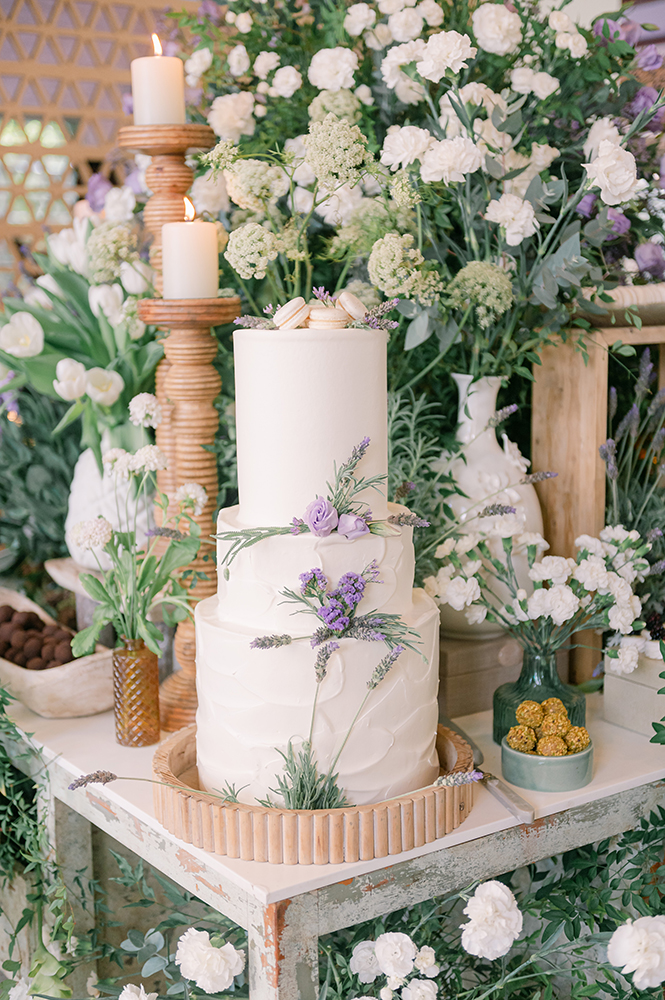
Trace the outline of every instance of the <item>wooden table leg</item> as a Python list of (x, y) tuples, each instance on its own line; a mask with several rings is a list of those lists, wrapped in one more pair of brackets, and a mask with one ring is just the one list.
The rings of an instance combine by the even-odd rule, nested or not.
[(250, 1000), (317, 1000), (319, 995), (318, 952), (318, 897), (316, 891), (264, 906), (254, 902), (249, 915), (248, 934), (248, 955)]

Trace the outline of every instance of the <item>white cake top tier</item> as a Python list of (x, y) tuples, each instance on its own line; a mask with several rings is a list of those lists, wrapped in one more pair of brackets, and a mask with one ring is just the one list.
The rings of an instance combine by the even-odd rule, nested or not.
[[(273, 526), (289, 524), (294, 517), (301, 517), (307, 505), (319, 495), (326, 496), (328, 482), (332, 483), (334, 464), (342, 465), (362, 439), (369, 436), (371, 443), (356, 472), (357, 478), (387, 474), (387, 336), (386, 331), (355, 328), (326, 330), (307, 328), (287, 330), (239, 329), (234, 334), (237, 446), (239, 500), (238, 523), (249, 526)], [(358, 497), (369, 505), (376, 520), (387, 516), (385, 491), (370, 490)]]

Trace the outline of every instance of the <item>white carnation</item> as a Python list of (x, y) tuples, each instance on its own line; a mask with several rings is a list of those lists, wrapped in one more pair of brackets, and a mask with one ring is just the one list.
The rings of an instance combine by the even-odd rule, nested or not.
[(604, 559), (596, 555), (592, 555), (587, 558), (581, 560), (579, 564), (574, 568), (573, 575), (574, 579), (581, 583), (587, 591), (603, 590), (608, 587), (608, 574), (606, 565)]
[(87, 394), (93, 401), (103, 405), (111, 406), (116, 402), (124, 388), (124, 380), (118, 372), (99, 368), (92, 368), (87, 373), (86, 390)]
[(511, 71), (511, 88), (515, 93), (526, 94), (531, 93), (533, 79), (535, 75), (535, 71), (529, 67), (517, 67)]
[(198, 214), (206, 212), (216, 217), (221, 212), (227, 212), (229, 207), (229, 199), (223, 174), (221, 170), (215, 174), (212, 168), (195, 179), (190, 190), (190, 196)]
[(572, 57), (576, 59), (580, 59), (586, 55), (588, 51), (588, 44), (586, 39), (580, 32), (575, 32), (570, 35), (567, 47)]
[(536, 562), (529, 571), (529, 578), (534, 581), (550, 581), (555, 584), (563, 584), (567, 582), (571, 572), (571, 568), (575, 565), (573, 560), (570, 560), (564, 557), (550, 556), (546, 556), (540, 562)]
[(567, 13), (561, 10), (555, 10), (550, 13), (548, 19), (548, 26), (556, 32), (573, 32), (577, 30), (573, 22)]
[(31, 979), (20, 976), (14, 986), (11, 987), (8, 993), (8, 1000), (28, 1000), (31, 995), (31, 987), (32, 981)]
[(616, 652), (616, 656), (605, 655), (604, 660), (604, 667), (606, 672), (617, 675), (626, 675), (631, 673), (637, 668), (639, 661), (639, 648), (635, 645), (624, 645), (625, 639), (631, 637), (624, 637), (622, 644)]
[(614, 145), (619, 146), (621, 142), (621, 136), (617, 127), (613, 122), (612, 118), (606, 117), (599, 119), (592, 124), (583, 147), (583, 152), (586, 159), (590, 161), (594, 159), (597, 155), (600, 144), (604, 141), (611, 141)]
[(421, 34), (424, 24), (423, 19), (416, 9), (412, 8), (405, 8), (405, 9), (390, 16), (388, 20), (388, 25), (395, 41), (401, 43), (410, 41), (416, 38)]
[(274, 75), (271, 90), (271, 96), (278, 96), (287, 99), (291, 97), (299, 90), (302, 85), (302, 76), (298, 70), (292, 66), (285, 66), (279, 68)]
[(61, 398), (67, 401), (72, 401), (78, 399), (86, 393), (87, 373), (85, 367), (82, 363), (70, 358), (58, 360), (56, 367), (56, 378), (53, 382), (54, 389)]
[(252, 15), (246, 11), (237, 15), (234, 23), (237, 30), (241, 33), (247, 34), (251, 31), (253, 23)]
[(375, 943), (375, 955), (378, 966), (383, 974), (390, 977), (404, 977), (412, 971), (414, 966), (414, 961), (417, 951), (416, 945), (409, 936), (403, 933), (395, 932), (380, 934)]
[(457, 611), (461, 611), (479, 599), (481, 595), (481, 590), (477, 579), (472, 576), (467, 579), (461, 576), (450, 579), (445, 595), (445, 602)]
[(451, 183), (463, 182), (468, 173), (473, 173), (481, 167), (483, 162), (483, 153), (472, 140), (465, 136), (456, 137), (433, 142), (422, 158), (420, 171), (422, 179), (427, 183), (436, 182), (442, 182), (447, 185)]
[(548, 542), (538, 532), (525, 532), (516, 536), (513, 545), (513, 552), (517, 554), (524, 552), (531, 546), (535, 546), (537, 553), (544, 552), (550, 547)]
[(402, 989), (401, 996), (402, 1000), (435, 1000), (438, 993), (438, 988), (436, 984), (430, 980), (426, 980), (414, 978)]
[(238, 44), (231, 49), (228, 55), (228, 59), (229, 71), (232, 76), (237, 77), (241, 76), (246, 73), (250, 66), (250, 59), (247, 50), (243, 44)]
[(371, 983), (381, 974), (381, 970), (376, 959), (375, 950), (375, 942), (367, 940), (360, 942), (354, 947), (350, 961), (349, 966), (351, 972), (358, 976), (359, 981), (364, 984)]
[(532, 82), (531, 88), (533, 92), (540, 100), (544, 100), (548, 97), (557, 92), (560, 88), (560, 80), (544, 71), (535, 72)]
[(363, 105), (368, 106), (372, 106), (375, 102), (375, 100), (370, 87), (365, 84), (361, 84), (355, 89), (354, 94)]
[(485, 216), (488, 221), (494, 222), (501, 226), (505, 233), (506, 243), (510, 246), (519, 246), (524, 239), (533, 235), (538, 227), (533, 206), (528, 202), (514, 194), (505, 193), (497, 200), (492, 200), (489, 204)]
[(119, 995), (118, 1000), (157, 1000), (158, 995), (155, 991), (147, 994), (142, 984), (139, 986), (130, 983), (124, 986)]
[(473, 604), (467, 608), (464, 613), (467, 620), (471, 625), (476, 625), (481, 623), (486, 619), (488, 608), (482, 604)]
[(204, 48), (198, 49), (184, 62), (184, 71), (187, 77), (187, 86), (194, 87), (198, 86), (202, 75), (210, 68), (213, 58), (213, 54), (211, 48)]
[(379, 51), (387, 47), (393, 41), (391, 32), (387, 24), (383, 23), (379, 23), (372, 29), (366, 31), (364, 38), (366, 45), (371, 49), (375, 51)]
[(550, 591), (544, 588), (539, 588), (534, 590), (527, 600), (527, 614), (530, 620), (536, 620), (541, 617), (549, 617), (551, 612)]
[(467, 67), (467, 60), (476, 56), (477, 49), (471, 44), (470, 36), (454, 31), (441, 31), (430, 36), (425, 46), (421, 60), (417, 63), (416, 68), (421, 77), (438, 83), (449, 69), (455, 75)]
[(431, 133), (426, 129), (410, 126), (406, 126), (390, 132), (385, 138), (381, 155), (381, 163), (395, 171), (400, 167), (406, 167), (417, 160), (421, 160), (432, 139)]
[(416, 969), (421, 972), (426, 973), (426, 971), (436, 964), (436, 956), (433, 948), (429, 946), (422, 946), (419, 950), (416, 956), (414, 964)]
[(8, 323), (0, 328), (0, 349), (13, 357), (22, 358), (32, 357), (40, 354), (44, 346), (44, 334), (42, 326), (34, 316), (27, 312), (12, 313)]
[(586, 549), (590, 554), (602, 557), (605, 554), (603, 545), (600, 539), (584, 534), (579, 536), (575, 540), (575, 544), (578, 549)]
[(474, 11), (472, 17), (472, 23), (474, 34), (479, 46), (485, 51), (500, 55), (506, 55), (516, 51), (522, 39), (522, 26), (520, 17), (501, 3), (486, 2), (479, 5)]
[(425, 42), (419, 39), (391, 48), (381, 64), (381, 75), (388, 88), (396, 89), (401, 82), (407, 88), (411, 86), (415, 100), (405, 103), (417, 103), (423, 93), (422, 86), (409, 78), (407, 74), (403, 72), (402, 66), (421, 60), (425, 50)]
[(434, 0), (423, 0), (418, 5), (416, 9), (420, 15), (430, 27), (438, 27), (443, 23), (444, 17), (444, 12), (440, 5)]
[(609, 609), (608, 617), (610, 627), (614, 630), (626, 635), (632, 631), (632, 627), (635, 616), (633, 608), (629, 602), (625, 604), (616, 604)]
[(376, 20), (376, 12), (366, 3), (362, 2), (351, 5), (348, 9), (342, 25), (349, 35), (356, 37), (360, 35), (366, 30), (374, 25)]
[(469, 923), (462, 925), (462, 946), (470, 954), (491, 960), (505, 955), (521, 932), (523, 920), (514, 896), (510, 889), (498, 881), (488, 881), (479, 886), (463, 911), (470, 919)]
[(555, 625), (560, 626), (572, 618), (576, 614), (580, 607), (580, 600), (569, 586), (560, 584), (552, 586), (549, 590), (549, 605), (550, 609), (549, 613)]
[(253, 117), (254, 101), (254, 95), (247, 91), (242, 91), (238, 93), (219, 96), (214, 99), (208, 114), (208, 122), (218, 137), (237, 143), (242, 135), (253, 135), (256, 123)]
[(632, 153), (607, 139), (601, 142), (595, 159), (584, 165), (592, 187), (599, 187), (601, 200), (608, 205), (615, 205), (630, 200), (636, 192), (638, 184), (636, 161)]
[(266, 80), (269, 74), (279, 66), (280, 62), (280, 56), (276, 52), (263, 50), (259, 53), (254, 61), (253, 70), (255, 75), (261, 80)]
[(308, 78), (311, 84), (321, 90), (338, 91), (342, 89), (352, 89), (354, 85), (354, 73), (358, 68), (358, 56), (349, 48), (336, 47), (331, 49), (320, 49), (312, 58), (308, 72)]
[(633, 974), (633, 986), (639, 990), (657, 988), (665, 979), (665, 915), (639, 917), (634, 921), (630, 920), (615, 930), (609, 942), (607, 951), (608, 961), (614, 966), (622, 967), (623, 975)]
[(230, 942), (218, 948), (212, 945), (208, 933), (191, 928), (179, 938), (175, 959), (184, 978), (195, 982), (200, 989), (207, 993), (217, 993), (228, 989), (232, 986), (234, 978), (242, 972), (245, 966), (245, 953), (236, 949)]

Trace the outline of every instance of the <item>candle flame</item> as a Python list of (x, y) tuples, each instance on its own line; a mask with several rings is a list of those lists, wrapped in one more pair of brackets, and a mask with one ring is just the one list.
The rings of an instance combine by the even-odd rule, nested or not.
[(163, 54), (162, 46), (159, 38), (157, 34), (153, 32), (152, 36), (152, 40), (154, 49), (154, 53), (157, 57)]
[(196, 213), (195, 207), (188, 197), (184, 197), (185, 217), (185, 221), (192, 221), (195, 219)]

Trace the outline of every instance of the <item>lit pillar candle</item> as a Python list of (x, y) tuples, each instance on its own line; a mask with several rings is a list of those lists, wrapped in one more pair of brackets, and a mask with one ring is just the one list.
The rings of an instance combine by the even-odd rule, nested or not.
[(189, 199), (185, 198), (185, 215), (187, 221), (164, 224), (162, 228), (163, 299), (189, 299), (216, 298), (219, 284), (218, 263), (218, 243), (217, 228), (214, 223), (195, 219), (195, 209)]
[(155, 51), (153, 56), (137, 58), (131, 62), (131, 77), (134, 125), (146, 125), (185, 124), (184, 73), (182, 59), (162, 55), (162, 48), (158, 36), (153, 33), (152, 38)]

